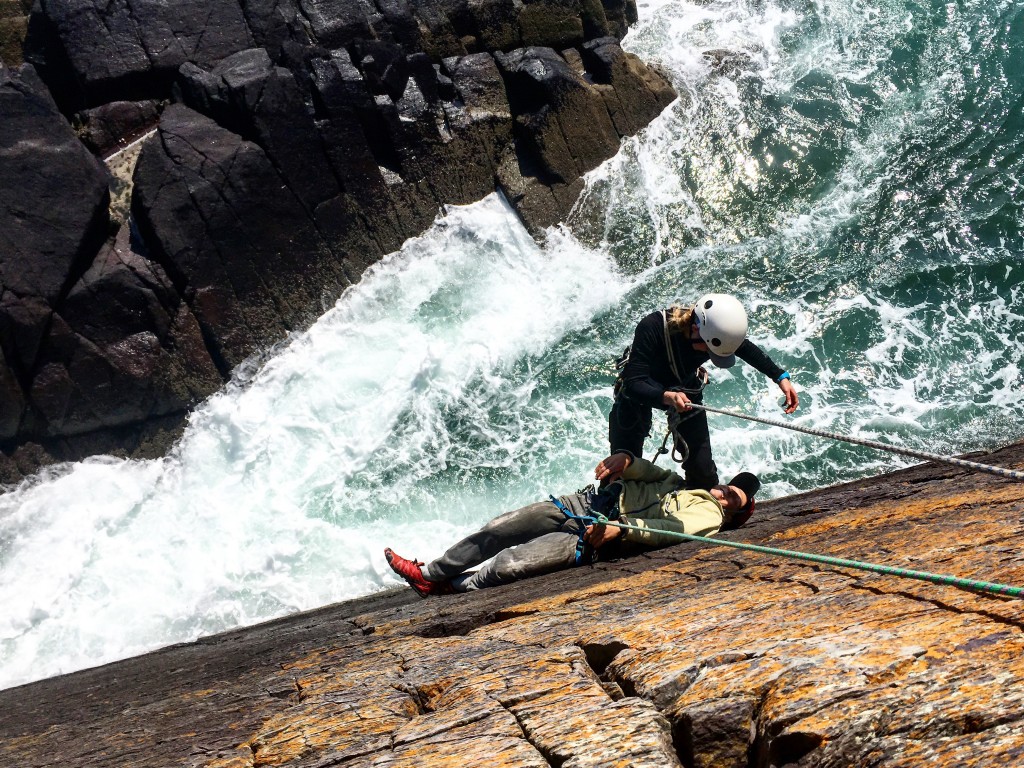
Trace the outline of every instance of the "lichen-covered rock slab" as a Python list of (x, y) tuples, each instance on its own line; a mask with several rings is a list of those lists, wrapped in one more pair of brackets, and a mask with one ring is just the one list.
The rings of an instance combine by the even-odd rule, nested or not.
[[(188, 766), (214, 768), (365, 766), (765, 766), (1015, 766), (1024, 752), (1024, 600), (694, 543), (661, 550), (641, 558), (564, 572), (502, 588), (423, 601), (406, 589), (0, 693), (0, 763), (22, 766)], [(943, 467), (923, 467), (760, 505), (755, 523), (729, 536), (779, 547), (1023, 585), (1024, 484)], [(1002, 466), (1024, 467), (1024, 443), (987, 458)]]

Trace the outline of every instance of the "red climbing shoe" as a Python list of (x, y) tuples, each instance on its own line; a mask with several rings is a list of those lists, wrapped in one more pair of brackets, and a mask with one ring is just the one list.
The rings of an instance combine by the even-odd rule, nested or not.
[(418, 561), (410, 560), (402, 557), (389, 548), (385, 548), (384, 554), (390, 567), (400, 576), (423, 598), (433, 595), (448, 594), (454, 592), (449, 581), (433, 582), (424, 579), (420, 567), (423, 563)]

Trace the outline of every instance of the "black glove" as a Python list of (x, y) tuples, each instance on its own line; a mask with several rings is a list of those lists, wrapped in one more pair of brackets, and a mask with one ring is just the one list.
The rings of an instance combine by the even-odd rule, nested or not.
[(594, 495), (591, 500), (591, 510), (596, 513), (603, 515), (609, 519), (615, 519), (618, 515), (618, 505), (623, 486), (621, 481), (615, 481), (600, 488)]

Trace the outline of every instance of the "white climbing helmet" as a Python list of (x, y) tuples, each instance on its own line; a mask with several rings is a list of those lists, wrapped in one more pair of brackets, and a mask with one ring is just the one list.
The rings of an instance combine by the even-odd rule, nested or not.
[(708, 293), (699, 298), (694, 307), (694, 312), (700, 337), (707, 345), (711, 360), (716, 366), (725, 368), (733, 365), (735, 361), (734, 353), (745, 339), (748, 325), (746, 312), (741, 303), (732, 295), (717, 293)]

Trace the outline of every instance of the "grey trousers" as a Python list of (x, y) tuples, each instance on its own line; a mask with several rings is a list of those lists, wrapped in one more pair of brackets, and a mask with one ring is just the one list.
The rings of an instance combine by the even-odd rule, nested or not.
[[(423, 576), (430, 581), (450, 580), (457, 591), (466, 591), (504, 584), (520, 579), (574, 566), (578, 538), (578, 521), (568, 519), (551, 501), (537, 503), (503, 514), (487, 523), (483, 528), (455, 544), (440, 557), (422, 568)], [(561, 498), (575, 515), (582, 512), (582, 497), (574, 495)], [(493, 557), (492, 561), (479, 571), (464, 573), (469, 569)]]

